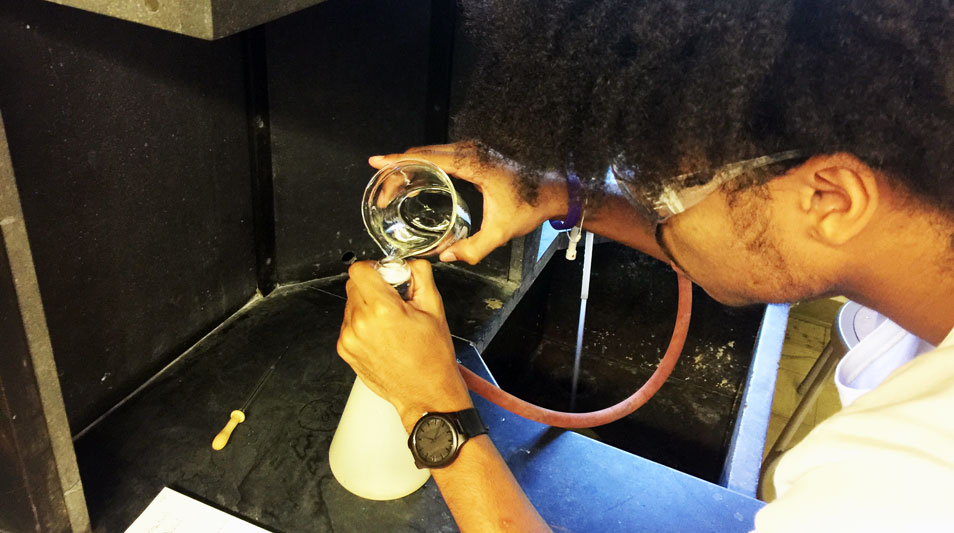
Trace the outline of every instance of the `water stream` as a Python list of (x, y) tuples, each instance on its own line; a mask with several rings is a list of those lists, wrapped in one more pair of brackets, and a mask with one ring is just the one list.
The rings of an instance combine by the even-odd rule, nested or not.
[(594, 234), (590, 232), (586, 232), (585, 241), (581, 290), (581, 298), (574, 361), (573, 372), (571, 384), (570, 405), (570, 412), (575, 411), (576, 396), (577, 392), (582, 351), (584, 328), (587, 302), (589, 294), (589, 285), (591, 274)]

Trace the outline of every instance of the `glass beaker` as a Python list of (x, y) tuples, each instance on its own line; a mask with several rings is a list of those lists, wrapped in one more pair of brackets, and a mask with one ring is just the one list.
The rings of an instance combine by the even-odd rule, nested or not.
[(438, 166), (423, 160), (406, 159), (385, 166), (374, 175), (365, 189), (362, 204), (362, 218), (368, 232), (385, 254), (385, 261), (438, 254), (455, 242), (468, 236), (471, 222), (469, 209), (454, 187), (449, 176)]

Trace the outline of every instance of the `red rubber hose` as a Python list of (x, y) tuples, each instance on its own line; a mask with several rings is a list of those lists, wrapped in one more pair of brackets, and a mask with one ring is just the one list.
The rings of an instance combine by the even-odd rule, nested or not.
[(671, 373), (682, 351), (690, 322), (692, 291), (691, 281), (677, 272), (678, 282), (678, 304), (675, 325), (669, 346), (653, 375), (630, 397), (613, 406), (597, 411), (585, 413), (572, 413), (555, 411), (540, 407), (520, 399), (495, 386), (464, 367), (460, 366), (461, 373), (468, 386), (472, 391), (491, 402), (513, 413), (528, 419), (552, 426), (570, 429), (600, 426), (620, 419), (630, 414), (647, 402), (660, 388)]

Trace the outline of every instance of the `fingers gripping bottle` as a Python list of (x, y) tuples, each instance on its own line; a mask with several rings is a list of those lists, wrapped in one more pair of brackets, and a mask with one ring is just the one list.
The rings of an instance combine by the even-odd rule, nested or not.
[[(407, 300), (412, 271), (404, 258), (436, 255), (469, 234), (471, 220), (468, 208), (459, 196), (447, 174), (439, 167), (427, 161), (403, 160), (384, 167), (372, 178), (365, 190), (362, 205), (362, 218), (368, 232), (386, 255), (374, 268)], [(360, 378), (356, 379), (329, 449), (329, 460), (332, 472), (342, 486), (358, 496), (375, 500), (387, 500), (401, 498), (420, 488), (430, 476), (429, 470), (417, 468), (407, 445), (407, 433), (395, 408), (368, 388)]]

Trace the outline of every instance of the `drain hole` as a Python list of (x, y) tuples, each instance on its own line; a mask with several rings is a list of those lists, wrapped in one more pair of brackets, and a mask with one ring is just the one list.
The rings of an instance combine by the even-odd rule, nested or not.
[(349, 265), (353, 264), (357, 260), (356, 254), (352, 251), (347, 251), (341, 256), (341, 260), (343, 264)]

